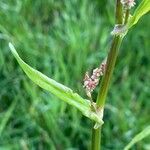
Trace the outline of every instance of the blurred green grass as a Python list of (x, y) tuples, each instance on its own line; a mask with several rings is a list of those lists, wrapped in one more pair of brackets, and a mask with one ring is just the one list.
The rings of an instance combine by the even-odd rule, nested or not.
[[(19, 53), (26, 62), (52, 78), (72, 88), (83, 96), (85, 95), (82, 85), (82, 80), (85, 72), (97, 66), (106, 56), (110, 45), (111, 39), (109, 34), (113, 28), (114, 20), (114, 5), (111, 0), (100, 1), (96, 0), (92, 1), (88, 0), (48, 0), (42, 1), (38, 0), (34, 1), (28, 0), (1, 0), (0, 3), (0, 149), (8, 150), (13, 149), (40, 149), (66, 149), (70, 150), (77, 149), (87, 149), (90, 143), (91, 129), (91, 123), (76, 110), (62, 102), (52, 95), (40, 89), (26, 77), (11, 54), (8, 48), (8, 41), (12, 41), (15, 45)], [(121, 150), (132, 139), (134, 135), (138, 133), (148, 125), (150, 124), (150, 120), (149, 116), (150, 112), (149, 108), (150, 104), (150, 70), (149, 46), (150, 33), (149, 29), (150, 23), (148, 22), (150, 16), (148, 13), (140, 22), (127, 36), (124, 41), (120, 51), (108, 97), (107, 102), (104, 119), (105, 123), (102, 133), (103, 150)], [(134, 146), (132, 150), (149, 149), (149, 139), (147, 138)]]

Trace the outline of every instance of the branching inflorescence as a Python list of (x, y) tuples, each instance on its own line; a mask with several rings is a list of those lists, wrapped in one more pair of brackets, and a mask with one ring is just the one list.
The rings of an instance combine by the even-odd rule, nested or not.
[(84, 79), (84, 86), (83, 86), (85, 89), (87, 95), (91, 100), (92, 95), (91, 97), (91, 94), (96, 87), (99, 83), (100, 77), (103, 76), (104, 72), (105, 74), (106, 66), (106, 60), (108, 59), (105, 59), (101, 64), (99, 67), (94, 69), (92, 74), (91, 77), (90, 77), (88, 72), (86, 72)]
[[(84, 86), (87, 95), (91, 100), (92, 98), (91, 94), (96, 87), (99, 83), (100, 77), (103, 76), (104, 73), (106, 69), (106, 58), (102, 63), (99, 68), (94, 69), (92, 74), (91, 77), (90, 77), (88, 72), (86, 72), (84, 79), (84, 83), (83, 88)], [(135, 1), (133, 0), (122, 0), (120, 1), (125, 11), (126, 10), (127, 10), (127, 12), (125, 12), (125, 16), (124, 20), (126, 20), (123, 22), (127, 23), (125, 22), (127, 21), (129, 16), (128, 17), (129, 13), (128, 15), (128, 10), (129, 10), (135, 5)], [(112, 32), (110, 33), (113, 35), (117, 35), (124, 34), (126, 31), (126, 29), (124, 25), (120, 24), (116, 24)]]

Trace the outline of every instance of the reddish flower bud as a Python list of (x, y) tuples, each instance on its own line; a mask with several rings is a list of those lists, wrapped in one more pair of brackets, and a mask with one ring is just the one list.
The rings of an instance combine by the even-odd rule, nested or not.
[(83, 87), (85, 88), (87, 96), (91, 98), (91, 94), (96, 87), (99, 83), (99, 82), (100, 75), (101, 77), (104, 73), (106, 68), (106, 58), (102, 63), (99, 68), (94, 69), (92, 74), (91, 77), (89, 75), (87, 71), (84, 78), (84, 83)]

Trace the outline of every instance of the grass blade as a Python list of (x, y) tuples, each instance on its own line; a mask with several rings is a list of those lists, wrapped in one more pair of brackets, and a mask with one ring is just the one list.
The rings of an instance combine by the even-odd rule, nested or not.
[(135, 144), (145, 138), (150, 135), (150, 126), (149, 126), (146, 128), (134, 137), (131, 141), (124, 149), (124, 150), (128, 150)]
[(8, 110), (5, 114), (1, 122), (0, 127), (0, 137), (6, 125), (10, 118), (12, 113), (13, 113), (13, 111), (15, 108), (18, 98), (16, 98), (12, 103)]

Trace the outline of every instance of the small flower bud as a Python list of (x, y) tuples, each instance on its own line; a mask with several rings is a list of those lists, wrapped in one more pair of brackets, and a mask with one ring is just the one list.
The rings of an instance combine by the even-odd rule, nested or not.
[(121, 0), (122, 5), (127, 9), (132, 9), (130, 8), (134, 7), (135, 3), (136, 4), (134, 0)]
[(100, 66), (100, 67), (93, 70), (91, 77), (89, 76), (88, 72), (85, 73), (84, 82), (83, 88), (84, 87), (85, 88), (87, 96), (91, 98), (91, 94), (98, 84), (99, 84), (99, 80), (100, 76), (102, 76), (104, 74), (106, 66), (106, 60), (104, 60)]

